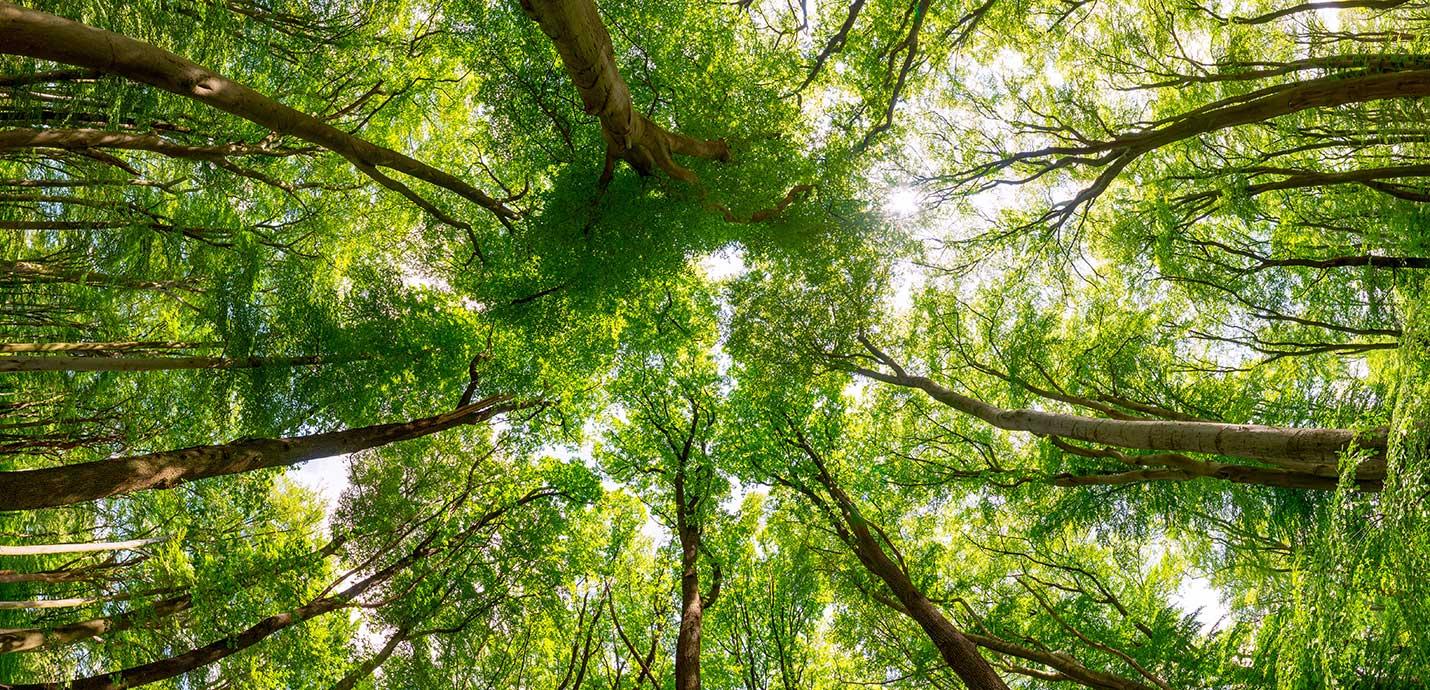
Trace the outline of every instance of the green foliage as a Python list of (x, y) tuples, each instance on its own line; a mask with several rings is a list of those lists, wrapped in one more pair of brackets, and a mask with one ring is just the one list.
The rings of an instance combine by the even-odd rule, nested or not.
[[(728, 144), (729, 161), (674, 153), (695, 179), (645, 175), (606, 154), (621, 147), (585, 109), (555, 43), (516, 1), (48, 0), (29, 6), (171, 50), (327, 124), (441, 169), (513, 210), (502, 220), (463, 196), (383, 167), (396, 184), (379, 184), (359, 159), (156, 87), (5, 53), (0, 64), (0, 474), (254, 439), (294, 437), (412, 422), (484, 400), (511, 404), (499, 418), (387, 443), (304, 468), (241, 471), (188, 484), (0, 517), (0, 546), (160, 540), (124, 550), (0, 556), (0, 603), (1, 649), (17, 629), (41, 631), (41, 649), (0, 655), (0, 686), (108, 676), (216, 643), (229, 654), (158, 681), (168, 688), (539, 688), (613, 690), (674, 687), (683, 577), (695, 576), (704, 602), (700, 670), (705, 688), (962, 687), (945, 656), (848, 530), (863, 524), (906, 577), (1012, 687), (1215, 688), (1410, 687), (1430, 678), (1430, 533), (1424, 499), (1430, 476), (1430, 215), (1424, 3), (1167, 3), (1046, 0), (781, 4), (613, 0), (597, 7), (634, 110), (670, 133)], [(1137, 446), (1016, 430), (1041, 414), (1075, 415), (1088, 428), (1115, 421), (1364, 432), (1329, 460), (1175, 446), (1192, 425)], [(150, 145), (48, 147), (5, 144), (24, 130), (141, 137)], [(238, 634), (276, 616), (288, 622), (249, 645)], [(300, 483), (323, 471), (337, 500)], [(58, 637), (85, 620), (106, 623), (93, 634)], [(18, 44), (0, 20), (0, 53)], [(17, 372), (28, 359), (65, 365)]]

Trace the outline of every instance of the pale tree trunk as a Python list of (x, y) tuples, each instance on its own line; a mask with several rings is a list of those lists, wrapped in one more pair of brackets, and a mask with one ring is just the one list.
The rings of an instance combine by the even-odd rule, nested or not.
[(499, 394), (447, 413), (402, 423), (384, 424), (332, 432), (275, 439), (244, 439), (227, 444), (203, 446), (40, 469), (0, 472), (0, 510), (23, 510), (61, 506), (144, 490), (173, 488), (185, 482), (267, 468), (287, 466), (318, 458), (342, 455), (432, 434), (458, 426), (479, 423), (498, 414), (527, 406)]
[(37, 628), (0, 630), (0, 654), (6, 653), (40, 651), (70, 644), (100, 635), (120, 632), (170, 615), (187, 609), (191, 604), (190, 596), (185, 595), (156, 603), (152, 608), (137, 612), (130, 612), (48, 628)]
[(284, 357), (107, 357), (60, 355), (39, 356), (24, 355), (0, 357), (0, 372), (80, 371), (99, 372), (130, 372), (172, 370), (213, 369), (241, 369), (271, 366), (309, 366), (346, 361), (330, 359), (320, 356)]
[(554, 44), (565, 68), (582, 99), (586, 112), (599, 118), (603, 137), (607, 143), (607, 163), (602, 182), (609, 180), (612, 163), (617, 159), (625, 161), (641, 174), (648, 175), (658, 169), (675, 178), (690, 182), (696, 181), (696, 175), (673, 161), (672, 154), (724, 161), (729, 159), (729, 149), (723, 141), (698, 139), (666, 130), (635, 108), (627, 85), (617, 69), (611, 40), (593, 0), (521, 0), (522, 7)]
[(1353, 447), (1371, 452), (1371, 460), (1384, 457), (1387, 438), (1385, 430), (1361, 431), (1342, 429), (1296, 428), (1172, 420), (1131, 420), (1089, 417), (1024, 409), (1003, 409), (949, 389), (926, 377), (897, 372), (893, 374), (856, 367), (855, 373), (894, 385), (920, 390), (938, 402), (1001, 429), (1071, 439), (1129, 449), (1189, 452), (1259, 459), (1293, 470), (1335, 477), (1340, 456)]
[(177, 587), (171, 587), (162, 589), (143, 591), (123, 592), (104, 596), (88, 597), (76, 597), (7, 601), (0, 601), (0, 610), (12, 610), (31, 609), (38, 610), (79, 607), (97, 604), (131, 600), (137, 597), (161, 594), (171, 594), (182, 589)]
[(134, 289), (197, 291), (192, 283), (177, 281), (149, 281), (121, 278), (90, 271), (67, 270), (53, 267), (37, 261), (16, 261), (12, 262), (0, 262), (0, 275), (8, 275), (11, 282), (28, 284), (43, 283), (67, 283), (97, 287), (106, 287)]
[(165, 341), (119, 341), (117, 342), (82, 342), (68, 343), (64, 342), (46, 343), (0, 343), (0, 353), (57, 352), (117, 352), (141, 350), (197, 349), (220, 346), (220, 343), (192, 343)]
[(452, 221), (406, 186), (377, 171), (379, 167), (394, 170), (451, 191), (488, 210), (504, 223), (517, 215), (500, 202), (454, 176), (398, 152), (377, 145), (347, 133), (318, 118), (283, 105), (242, 84), (226, 78), (173, 53), (137, 40), (0, 0), (0, 52), (31, 57), (113, 74), (189, 98), (255, 123), (278, 133), (296, 137), (340, 155), (368, 176), (400, 194), (447, 222)]
[(16, 546), (0, 545), (0, 556), (30, 556), (52, 554), (86, 553), (106, 551), (130, 550), (167, 541), (169, 537), (154, 538), (114, 542), (99, 542), (35, 545), (20, 545)]

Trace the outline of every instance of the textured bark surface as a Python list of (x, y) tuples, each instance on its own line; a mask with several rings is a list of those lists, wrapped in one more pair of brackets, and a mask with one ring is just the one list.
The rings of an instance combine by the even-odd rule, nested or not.
[(0, 545), (0, 556), (29, 556), (51, 554), (86, 553), (134, 549), (167, 541), (168, 537), (133, 540), (117, 542), (96, 542), (61, 544), (25, 545)]
[(34, 352), (115, 352), (141, 350), (194, 349), (216, 345), (212, 343), (190, 343), (166, 341), (124, 341), (120, 342), (81, 342), (67, 343), (63, 342), (41, 343), (0, 343), (0, 352), (7, 353)]
[(187, 609), (191, 604), (190, 596), (182, 596), (158, 602), (148, 610), (120, 614), (49, 628), (33, 628), (0, 631), (0, 653), (35, 651), (69, 644), (99, 635), (122, 631)]
[(334, 361), (318, 356), (289, 357), (105, 357), (58, 355), (15, 355), (0, 358), (0, 372), (75, 371), (142, 371), (204, 369), (236, 369), (269, 366), (310, 366)]
[(146, 151), (177, 158), (214, 161), (221, 160), (231, 156), (254, 155), (282, 156), (296, 154), (297, 150), (272, 148), (242, 144), (230, 144), (210, 146), (198, 146), (175, 143), (151, 134), (134, 134), (87, 129), (65, 130), (46, 130), (18, 129), (0, 132), (0, 150), (18, 148), (51, 148), (81, 151), (94, 148), (105, 148)]
[(309, 460), (345, 454), (432, 434), (458, 426), (481, 422), (503, 412), (523, 407), (504, 396), (493, 396), (451, 412), (407, 422), (378, 425), (317, 434), (275, 439), (246, 439), (227, 444), (202, 446), (35, 470), (0, 472), (0, 510), (23, 510), (68, 505), (141, 490), (173, 488), (185, 482), (272, 467), (288, 466)]
[(697, 176), (674, 161), (672, 154), (724, 161), (729, 159), (729, 149), (723, 141), (697, 139), (664, 129), (635, 108), (628, 86), (618, 71), (611, 40), (593, 0), (521, 0), (522, 7), (554, 44), (567, 73), (580, 94), (586, 112), (598, 116), (607, 146), (607, 167), (602, 180), (609, 179), (613, 160), (623, 160), (643, 176), (658, 169), (675, 178), (694, 183)]
[(887, 383), (921, 390), (939, 402), (1004, 430), (1029, 432), (1043, 436), (1053, 436), (1130, 449), (1204, 453), (1258, 459), (1299, 471), (1310, 471), (1335, 478), (1339, 456), (1352, 446), (1369, 450), (1374, 458), (1383, 458), (1387, 440), (1386, 431), (1359, 431), (1344, 429), (1293, 428), (1257, 425), (1169, 420), (1120, 420), (1022, 409), (1010, 410), (997, 407), (946, 388), (926, 377), (858, 369), (858, 373)]
[(698, 565), (701, 535), (697, 524), (692, 521), (687, 509), (688, 503), (684, 483), (684, 463), (683, 461), (674, 481), (678, 536), (681, 550), (681, 617), (677, 639), (675, 662), (676, 690), (698, 690), (701, 686), (701, 671), (700, 664), (704, 605), (699, 588)]

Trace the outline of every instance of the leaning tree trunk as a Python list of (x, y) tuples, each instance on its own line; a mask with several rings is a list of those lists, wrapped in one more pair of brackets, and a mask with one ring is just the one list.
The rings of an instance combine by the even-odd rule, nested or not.
[(194, 349), (219, 346), (219, 343), (195, 343), (164, 341), (116, 341), (112, 342), (63, 342), (41, 343), (0, 343), (0, 353), (61, 352), (81, 352), (104, 353), (132, 351)]
[(267, 366), (308, 366), (339, 361), (319, 356), (287, 357), (106, 357), (59, 355), (40, 356), (24, 355), (0, 357), (0, 373), (12, 372), (67, 371), (112, 372), (121, 371), (127, 372), (146, 371), (204, 369), (232, 369), (255, 368)]
[(1338, 472), (1336, 464), (1342, 454), (1353, 448), (1370, 451), (1372, 460), (1384, 457), (1387, 440), (1386, 430), (1362, 431), (1344, 429), (1290, 428), (1259, 425), (1169, 420), (1129, 420), (1089, 417), (1024, 409), (1004, 409), (953, 391), (926, 377), (856, 368), (857, 373), (886, 383), (921, 390), (940, 403), (1002, 429), (1077, 440), (1129, 449), (1190, 452), (1258, 459), (1299, 471), (1334, 477)]
[(816, 477), (833, 501), (834, 507), (816, 497), (813, 490), (785, 482), (815, 500), (833, 527), (868, 572), (882, 580), (896, 598), (904, 613), (918, 624), (938, 650), (941, 657), (970, 690), (1008, 690), (1007, 686), (979, 652), (977, 646), (956, 627), (916, 586), (900, 564), (890, 558), (856, 504), (831, 475), (821, 455), (809, 444), (800, 431), (796, 430), (797, 445), (817, 467)]
[(140, 611), (134, 611), (48, 628), (13, 629), (0, 631), (0, 654), (19, 652), (40, 651), (70, 644), (100, 635), (120, 632), (185, 610), (191, 606), (191, 598), (187, 595), (157, 602), (153, 607)]
[[(288, 628), (313, 618), (354, 605), (357, 598), (385, 583), (414, 564), (440, 551), (441, 547), (431, 544), (435, 534), (421, 542), (415, 550), (337, 593), (317, 599), (287, 612), (267, 617), (244, 630), (183, 653), (121, 670), (63, 682), (3, 686), (8, 690), (121, 690), (170, 679), (206, 666), (252, 647)], [(504, 515), (511, 506), (505, 506), (488, 512), (451, 541), (458, 544)], [(532, 492), (514, 503), (520, 505), (553, 495), (549, 493)]]
[(291, 465), (318, 458), (340, 455), (433, 434), (456, 426), (479, 423), (501, 413), (526, 406), (512, 402), (508, 396), (496, 395), (447, 413), (402, 423), (384, 424), (332, 432), (275, 439), (245, 439), (226, 444), (202, 446), (42, 469), (0, 472), (0, 510), (23, 510), (68, 505), (142, 490), (167, 489), (204, 478)]
[(106, 551), (130, 550), (165, 542), (170, 537), (161, 537), (117, 542), (97, 542), (33, 545), (0, 545), (0, 556), (32, 556), (54, 554), (87, 553)]
[(0, 149), (49, 148), (77, 151), (106, 148), (152, 152), (175, 158), (221, 162), (230, 156), (256, 155), (275, 156), (287, 156), (304, 152), (298, 149), (281, 149), (242, 144), (228, 144), (209, 146), (186, 145), (169, 141), (152, 134), (133, 134), (90, 129), (52, 130), (16, 129), (0, 131)]
[(194, 291), (195, 287), (192, 282), (178, 281), (151, 281), (122, 278), (91, 271), (71, 270), (52, 266), (40, 261), (20, 261), (6, 262), (0, 261), (0, 280), (10, 284), (66, 283), (89, 286), (144, 290), (179, 290)]
[(919, 590), (902, 568), (890, 558), (868, 529), (867, 525), (857, 513), (851, 513), (849, 532), (853, 537), (857, 557), (869, 572), (883, 581), (904, 608), (907, 614), (925, 633), (948, 665), (971, 690), (1008, 690), (1006, 685), (979, 652), (976, 645), (944, 615), (932, 601)]
[(414, 201), (430, 212), (441, 213), (409, 189), (377, 171), (379, 167), (394, 170), (451, 191), (483, 207), (504, 221), (517, 215), (500, 202), (454, 176), (398, 152), (377, 145), (343, 131), (318, 118), (285, 106), (242, 84), (226, 78), (184, 58), (146, 43), (39, 11), (0, 1), (0, 52), (46, 60), (113, 74), (187, 97), (285, 135), (293, 136), (341, 155), (366, 175)]
[(599, 118), (603, 137), (607, 143), (607, 166), (602, 179), (608, 180), (614, 160), (624, 160), (643, 176), (658, 169), (677, 179), (694, 183), (696, 175), (673, 161), (672, 154), (724, 161), (729, 159), (729, 149), (723, 141), (697, 139), (665, 129), (636, 109), (629, 90), (616, 65), (612, 42), (593, 0), (521, 0), (522, 7), (555, 45), (566, 70), (577, 89), (587, 112)]

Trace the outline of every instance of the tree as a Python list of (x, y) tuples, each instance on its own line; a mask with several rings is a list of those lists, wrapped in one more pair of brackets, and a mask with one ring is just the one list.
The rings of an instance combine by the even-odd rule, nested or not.
[(0, 683), (18, 687), (392, 688), (499, 687), (571, 690), (1083, 687), (1108, 689), (1418, 686), (1430, 675), (1425, 461), (1430, 65), (1424, 4), (1400, 0), (1186, 4), (1084, 0), (879, 0), (802, 4), (557, 0), (319, 3), (291, 0), (129, 3), (50, 0), (0, 4)]

